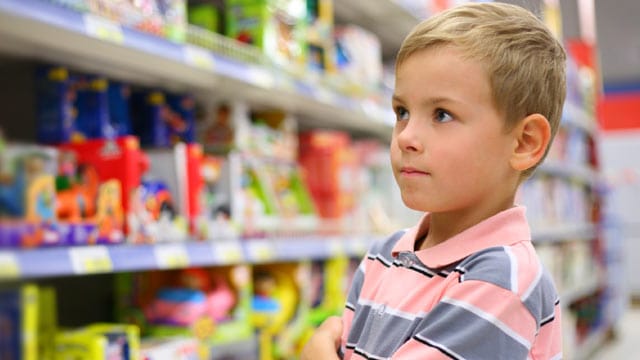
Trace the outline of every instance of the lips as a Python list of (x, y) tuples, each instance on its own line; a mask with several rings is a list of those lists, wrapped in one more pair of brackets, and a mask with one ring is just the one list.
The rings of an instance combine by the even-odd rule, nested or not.
[(412, 176), (417, 175), (429, 175), (429, 173), (425, 171), (420, 170), (412, 167), (403, 167), (400, 169), (400, 173), (404, 175)]

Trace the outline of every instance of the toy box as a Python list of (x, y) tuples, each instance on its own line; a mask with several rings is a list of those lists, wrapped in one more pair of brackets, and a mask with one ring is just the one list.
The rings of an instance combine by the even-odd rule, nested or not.
[(353, 209), (355, 201), (354, 196), (354, 181), (356, 177), (357, 159), (350, 146), (351, 142), (349, 135), (343, 132), (326, 130), (318, 130), (300, 134), (300, 150), (299, 161), (303, 169), (303, 177), (311, 193), (320, 216), (329, 219), (339, 219), (345, 216)]
[(237, 224), (233, 219), (231, 215), (231, 191), (229, 163), (226, 158), (220, 156), (206, 155), (202, 158), (200, 175), (202, 179), (202, 185), (200, 193), (200, 213), (197, 219), (195, 233), (199, 239), (206, 240), (213, 240), (236, 239), (240, 233)]
[(114, 324), (101, 324), (94, 324), (78, 329), (60, 332), (55, 337), (55, 360), (62, 360), (71, 359), (102, 360), (118, 359), (127, 360), (140, 360), (140, 336), (138, 327), (134, 325)]
[(336, 62), (333, 21), (333, 0), (307, 0), (307, 22), (308, 24), (306, 33), (307, 59), (308, 67), (321, 73), (334, 73), (336, 69)]
[(132, 126), (130, 114), (130, 106), (131, 88), (128, 84), (111, 80), (108, 86), (108, 98), (110, 119), (113, 135), (111, 136), (119, 137), (121, 136), (132, 135)]
[(308, 293), (303, 289), (307, 286), (309, 279), (309, 270), (308, 263), (289, 263), (258, 265), (253, 268), (253, 283), (254, 291), (252, 320), (258, 331), (260, 354), (260, 360), (277, 359), (288, 359), (295, 358), (300, 349), (300, 343), (305, 333), (309, 308)]
[(71, 78), (68, 70), (64, 67), (42, 66), (36, 70), (36, 101), (37, 139), (39, 143), (46, 144), (56, 144), (62, 142), (71, 141), (77, 131), (76, 125), (77, 111), (75, 108), (75, 103), (77, 94), (74, 82)]
[(27, 284), (15, 289), (6, 289), (0, 290), (0, 334), (0, 358), (7, 359), (39, 360), (38, 347), (38, 297), (39, 293), (37, 285), (32, 284)]
[(103, 138), (112, 133), (110, 121), (108, 85), (108, 80), (103, 77), (87, 75), (75, 75), (75, 83), (77, 96), (76, 101), (77, 116), (76, 123), (77, 138), (73, 140), (94, 139)]
[(143, 178), (142, 185), (130, 211), (129, 226), (131, 242), (181, 241), (186, 239), (191, 230), (195, 230), (198, 217), (200, 213), (200, 201), (199, 197), (202, 187), (201, 165), (203, 156), (202, 149), (199, 144), (190, 144), (178, 143), (171, 149), (149, 149), (146, 154), (149, 160), (149, 169)]
[(57, 227), (55, 185), (54, 176), (56, 169), (57, 151), (53, 148), (42, 146), (18, 144), (7, 144), (2, 147), (0, 154), (0, 226), (0, 246), (9, 247), (30, 247), (43, 245), (54, 245), (59, 243), (61, 238)]
[(129, 211), (130, 207), (130, 198), (138, 189), (141, 183), (142, 175), (148, 168), (148, 160), (144, 153), (141, 151), (138, 139), (132, 136), (126, 136), (113, 139), (97, 139), (76, 143), (68, 143), (64, 144), (59, 147), (60, 151), (68, 151), (73, 153), (77, 162), (83, 164), (91, 164), (97, 175), (99, 181), (105, 182), (111, 180), (115, 180), (120, 184), (121, 194), (121, 203), (126, 215)]
[(123, 321), (138, 323), (142, 328), (144, 334), (159, 337), (188, 336), (198, 339), (200, 351), (208, 351), (213, 346), (237, 342), (253, 338), (253, 328), (250, 321), (252, 288), (250, 271), (247, 266), (239, 265), (207, 269), (195, 268), (183, 270), (147, 273), (122, 274), (117, 277), (116, 288), (118, 316)]
[(131, 116), (133, 120), (134, 133), (139, 135), (142, 146), (149, 147), (168, 147), (181, 141), (189, 143), (194, 141), (195, 105), (193, 98), (188, 95), (176, 95), (166, 94), (160, 91), (139, 91), (133, 93), (131, 103)]
[(277, 63), (284, 65), (301, 67), (304, 63), (306, 15), (306, 4), (304, 0), (287, 0), (283, 1), (271, 0), (226, 0), (226, 35), (242, 42), (257, 46), (271, 59)]
[(143, 339), (141, 345), (141, 360), (200, 360), (198, 349), (198, 343), (195, 338), (179, 337), (171, 337), (167, 338)]
[(337, 74), (353, 85), (354, 91), (368, 93), (379, 88), (382, 80), (383, 69), (382, 62), (382, 53), (380, 41), (375, 35), (360, 27), (353, 25), (342, 26), (336, 27), (335, 32), (336, 59)]

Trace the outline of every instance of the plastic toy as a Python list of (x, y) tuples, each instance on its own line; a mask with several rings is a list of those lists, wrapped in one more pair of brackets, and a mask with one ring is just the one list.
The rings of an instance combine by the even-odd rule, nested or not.
[(210, 240), (215, 239), (235, 239), (239, 233), (236, 226), (231, 217), (229, 186), (230, 188), (229, 170), (227, 162), (224, 158), (212, 156), (203, 156), (201, 164), (201, 176), (203, 183), (200, 193), (200, 213), (197, 219), (196, 232), (198, 238)]
[(265, 54), (276, 62), (285, 65), (303, 65), (305, 56), (304, 35), (306, 24), (306, 4), (304, 0), (288, 0), (284, 1), (268, 0), (227, 0), (226, 5), (226, 35), (239, 41), (254, 45), (263, 50)]

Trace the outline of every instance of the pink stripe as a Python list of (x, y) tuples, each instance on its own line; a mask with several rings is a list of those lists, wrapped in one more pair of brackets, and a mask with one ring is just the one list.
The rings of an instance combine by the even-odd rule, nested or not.
[(457, 283), (458, 274), (453, 274), (446, 278), (435, 276), (431, 278), (415, 271), (406, 268), (393, 266), (388, 268), (376, 261), (375, 265), (369, 262), (367, 269), (368, 272), (360, 294), (360, 300), (369, 301), (378, 304), (384, 304), (388, 307), (404, 312), (415, 314), (430, 311), (450, 284)]
[(536, 321), (517, 295), (510, 291), (486, 282), (472, 280), (468, 280), (450, 289), (447, 294), (448, 297), (466, 304), (468, 304), (488, 314), (492, 315), (515, 333), (533, 343), (536, 331)]
[(347, 345), (346, 344), (349, 332), (350, 331), (354, 316), (354, 312), (351, 310), (347, 308), (346, 307), (342, 314), (343, 330), (341, 338), (341, 342), (343, 347)]
[(540, 331), (537, 337), (536, 342), (530, 354), (532, 359), (549, 359), (554, 357), (554, 356), (562, 351), (562, 331), (560, 306), (556, 304), (555, 311), (555, 319), (551, 322), (541, 327)]
[(527, 290), (533, 285), (532, 283), (538, 278), (537, 276), (541, 270), (539, 261), (532, 244), (529, 242), (522, 242), (511, 247), (511, 250), (518, 264), (518, 296), (522, 297)]

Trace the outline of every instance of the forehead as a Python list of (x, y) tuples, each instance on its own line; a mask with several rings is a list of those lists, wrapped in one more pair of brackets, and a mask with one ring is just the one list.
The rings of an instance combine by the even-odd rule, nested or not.
[(418, 95), (417, 93), (424, 95), (434, 92), (454, 92), (468, 95), (482, 93), (486, 96), (490, 96), (491, 88), (487, 71), (481, 62), (473, 60), (459, 48), (454, 46), (438, 46), (419, 50), (412, 53), (399, 63), (396, 69), (395, 95), (400, 96)]

